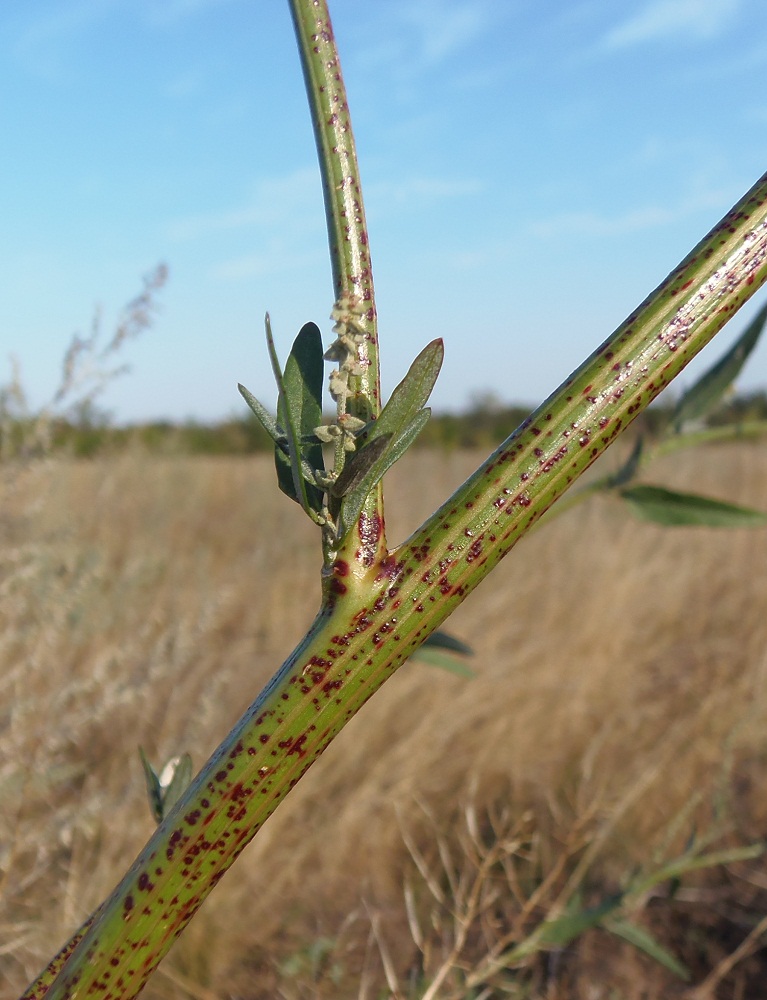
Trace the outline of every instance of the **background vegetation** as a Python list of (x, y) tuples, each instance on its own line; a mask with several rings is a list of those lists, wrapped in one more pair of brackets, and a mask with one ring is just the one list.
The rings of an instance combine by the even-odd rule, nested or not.
[[(80, 406), (73, 412), (51, 418), (44, 451), (80, 458), (118, 454), (134, 446), (152, 455), (247, 455), (273, 452), (273, 441), (243, 404), (243, 414), (216, 423), (184, 422), (156, 422), (127, 426), (114, 426), (108, 413), (93, 405)], [(416, 448), (467, 448), (487, 451), (493, 448), (530, 413), (531, 406), (505, 404), (491, 396), (479, 395), (466, 413), (435, 413), (415, 443)], [(767, 419), (767, 392), (761, 391), (731, 396), (705, 421), (708, 426), (732, 425)], [(0, 425), (0, 447), (6, 455), (27, 456), (43, 450), (33, 443), (36, 416), (20, 417), (9, 410), (5, 422)], [(643, 414), (637, 426), (652, 434), (667, 424), (673, 412), (673, 404), (660, 401)]]
[[(468, 681), (415, 661), (406, 665), (349, 726), (306, 777), (215, 893), (145, 990), (147, 998), (417, 997), (441, 974), (440, 997), (513, 995), (582, 1000), (680, 996), (690, 987), (677, 975), (601, 926), (518, 958), (513, 969), (486, 966), (498, 943), (520, 941), (563, 901), (581, 913), (699, 844), (709, 851), (747, 847), (766, 837), (767, 530), (667, 529), (631, 520), (623, 504), (598, 496), (529, 537), (451, 620), (451, 632), (473, 645), (475, 678)], [(56, 946), (104, 896), (152, 830), (137, 745), (156, 763), (188, 750), (197, 765), (206, 757), (308, 624), (318, 599), (316, 538), (308, 520), (274, 490), (272, 457), (161, 457), (137, 448), (89, 462), (60, 458), (3, 464), (0, 524), (0, 994), (16, 996)], [(729, 998), (761, 995), (767, 966), (758, 948), (767, 899), (763, 859), (753, 858), (667, 879), (631, 900), (631, 917), (711, 989), (694, 995)], [(763, 445), (744, 443), (672, 455), (652, 466), (652, 480), (718, 497), (763, 508), (767, 482)], [(478, 462), (473, 452), (422, 450), (405, 458), (387, 477), (389, 534), (402, 539)], [(625, 450), (601, 459), (596, 475), (619, 468)]]

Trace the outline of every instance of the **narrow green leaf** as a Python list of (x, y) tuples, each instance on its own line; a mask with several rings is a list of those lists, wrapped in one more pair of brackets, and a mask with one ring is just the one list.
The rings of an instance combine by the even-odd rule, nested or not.
[(338, 534), (339, 540), (343, 538), (356, 522), (368, 495), (389, 469), (407, 449), (423, 428), (428, 420), (431, 412), (428, 407), (416, 413), (411, 422), (396, 437), (392, 436), (383, 452), (366, 473), (361, 481), (345, 495), (342, 501), (338, 525)]
[[(321, 509), (322, 495), (320, 491), (307, 483), (302, 466), (310, 455), (315, 456), (318, 448), (321, 462), (322, 452), (319, 440), (302, 445), (302, 437), (311, 439), (314, 427), (321, 423), (322, 347), (319, 331), (314, 324), (306, 324), (298, 334), (286, 365), (285, 374), (281, 371), (274, 344), (268, 313), (265, 319), (267, 346), (274, 375), (279, 391), (277, 414), (278, 425), (284, 429), (287, 440), (287, 453), (277, 444), (275, 448), (275, 459), (280, 489), (300, 504), (309, 515)], [(319, 347), (319, 386), (317, 382), (316, 352)]]
[(391, 439), (391, 435), (387, 434), (375, 438), (349, 456), (342, 471), (330, 489), (332, 495), (339, 498), (343, 497), (358, 485), (385, 451)]
[(444, 355), (444, 347), (441, 339), (437, 339), (426, 346), (414, 360), (404, 378), (393, 391), (390, 398), (382, 410), (379, 416), (360, 437), (361, 442), (368, 441), (387, 433), (397, 436), (402, 430), (426, 404), (439, 374)]
[[(284, 377), (285, 396), (284, 403), (290, 413), (292, 423), (299, 437), (300, 474), (306, 482), (305, 466), (312, 470), (324, 470), (323, 448), (313, 429), (322, 423), (322, 397), (324, 366), (321, 334), (315, 323), (306, 323), (296, 337), (285, 366)], [(319, 511), (322, 506), (322, 492), (307, 482), (306, 495), (312, 509)], [(275, 459), (280, 462), (284, 453), (280, 452)], [(292, 476), (296, 475), (295, 469), (291, 468)]]
[(192, 778), (192, 762), (191, 757), (187, 752), (171, 759), (164, 767), (159, 779), (161, 785), (163, 789), (162, 798), (162, 819), (169, 812), (188, 787)]
[(622, 938), (637, 948), (643, 951), (657, 962), (685, 981), (689, 981), (691, 972), (673, 954), (666, 949), (646, 930), (634, 924), (627, 920), (616, 917), (608, 917), (603, 923), (604, 928), (610, 932)]
[(446, 650), (466, 656), (472, 656), (475, 652), (470, 646), (448, 633), (442, 630), (436, 630), (427, 637), (420, 648), (427, 647), (432, 647)]
[(161, 822), (163, 817), (163, 799), (162, 788), (158, 776), (149, 762), (141, 746), (139, 752), (144, 773), (149, 804), (152, 815), (156, 822)]
[(602, 922), (605, 916), (617, 909), (622, 904), (623, 894), (617, 894), (604, 900), (596, 906), (567, 913), (558, 918), (544, 923), (541, 929), (540, 943), (546, 945), (565, 946), (582, 933)]
[(744, 332), (725, 355), (696, 382), (680, 399), (675, 409), (674, 418), (674, 425), (678, 428), (684, 424), (701, 418), (711, 411), (725, 393), (739, 373), (757, 343), (767, 321), (767, 304), (757, 314)]
[(610, 478), (608, 484), (610, 488), (614, 488), (624, 486), (635, 477), (641, 464), (642, 455), (644, 447), (644, 437), (640, 434), (636, 441), (634, 446), (622, 467)]
[(416, 660), (445, 670), (463, 678), (472, 679), (477, 675), (469, 666), (458, 657), (441, 652), (437, 649), (427, 648), (425, 643), (412, 655), (411, 660)]
[(627, 895), (633, 898), (666, 881), (679, 878), (690, 872), (747, 860), (753, 860), (764, 855), (767, 845), (763, 841), (753, 844), (735, 848), (729, 848), (698, 855), (684, 855), (659, 868), (633, 886)]
[(286, 440), (285, 435), (280, 432), (275, 420), (266, 409), (247, 388), (238, 383), (238, 390), (266, 432), (270, 435), (276, 446), (284, 445)]
[[(351, 486), (343, 481), (344, 473), (339, 476), (344, 497), (338, 520), (339, 541), (345, 536), (357, 520), (367, 497), (388, 470), (401, 456), (420, 432), (430, 416), (430, 410), (424, 407), (433, 388), (440, 370), (444, 354), (443, 342), (439, 338), (426, 346), (412, 363), (405, 377), (397, 386), (376, 420), (371, 422), (358, 438), (358, 448), (360, 456), (379, 438), (389, 438), (387, 446), (370, 466), (361, 480), (354, 476), (355, 484)], [(357, 461), (364, 462), (361, 456)], [(339, 488), (336, 483), (336, 496)]]
[(636, 516), (655, 523), (672, 526), (746, 527), (767, 524), (767, 513), (692, 494), (681, 493), (650, 485), (639, 485), (622, 490), (620, 494), (627, 502)]

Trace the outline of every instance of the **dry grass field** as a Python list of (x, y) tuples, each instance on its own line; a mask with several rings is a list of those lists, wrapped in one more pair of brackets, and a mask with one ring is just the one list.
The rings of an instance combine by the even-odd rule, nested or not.
[[(731, 999), (764, 996), (767, 962), (754, 935), (729, 971), (725, 961), (767, 913), (767, 862), (762, 858), (706, 868), (637, 896), (630, 915), (692, 969), (688, 985), (603, 927), (520, 960), (516, 969), (487, 970), (487, 955), (522, 939), (559, 906), (588, 907), (711, 836), (707, 850), (734, 848), (767, 838), (767, 530), (664, 529), (635, 521), (615, 500), (588, 500), (524, 540), (449, 622), (449, 630), (475, 647), (475, 679), (464, 679), (416, 661), (405, 664), (310, 771), (214, 893), (144, 992), (152, 1000), (422, 997), (438, 974), (444, 976), (431, 996), (620, 1000), (692, 995)], [(141, 744), (156, 764), (186, 749), (200, 765), (303, 633), (318, 606), (319, 540), (298, 508), (277, 492), (270, 460), (126, 457), (90, 463), (55, 461), (3, 471), (0, 552), (0, 996), (12, 999), (120, 877), (153, 829), (137, 749)], [(745, 444), (678, 455), (652, 468), (651, 480), (767, 508), (767, 449)], [(476, 466), (479, 455), (415, 452), (386, 478), (389, 544), (401, 539)], [(683, 993), (713, 974), (704, 992)]]

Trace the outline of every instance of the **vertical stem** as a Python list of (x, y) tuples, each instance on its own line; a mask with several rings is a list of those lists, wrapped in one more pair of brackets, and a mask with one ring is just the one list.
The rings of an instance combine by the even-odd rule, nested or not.
[[(375, 295), (359, 169), (345, 86), (328, 7), (327, 0), (289, 0), (300, 53), (321, 171), (336, 305), (335, 318), (343, 325), (347, 319), (364, 337), (357, 350), (358, 374), (351, 377), (346, 412), (366, 422), (377, 417), (381, 409), (380, 373)], [(353, 531), (336, 557), (362, 573), (386, 555), (382, 489), (380, 483), (370, 494), (362, 511), (357, 532)]]

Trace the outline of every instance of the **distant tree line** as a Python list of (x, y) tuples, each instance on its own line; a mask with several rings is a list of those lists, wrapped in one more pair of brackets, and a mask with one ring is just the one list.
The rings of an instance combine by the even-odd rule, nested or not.
[[(47, 417), (43, 435), (33, 418), (0, 421), (0, 454), (6, 458), (45, 452), (83, 458), (119, 453), (130, 447), (161, 455), (245, 455), (271, 451), (272, 442), (255, 418), (248, 414), (212, 423), (157, 421), (127, 426), (115, 426), (106, 413), (89, 404), (75, 409), (65, 417)], [(488, 394), (474, 399), (465, 413), (434, 413), (414, 445), (421, 448), (466, 449), (478, 448), (489, 450), (502, 441), (531, 412), (528, 406), (502, 404)], [(734, 396), (723, 403), (706, 422), (709, 427), (767, 419), (767, 391)], [(644, 412), (637, 424), (649, 435), (667, 425), (673, 410), (673, 404), (657, 403)]]

